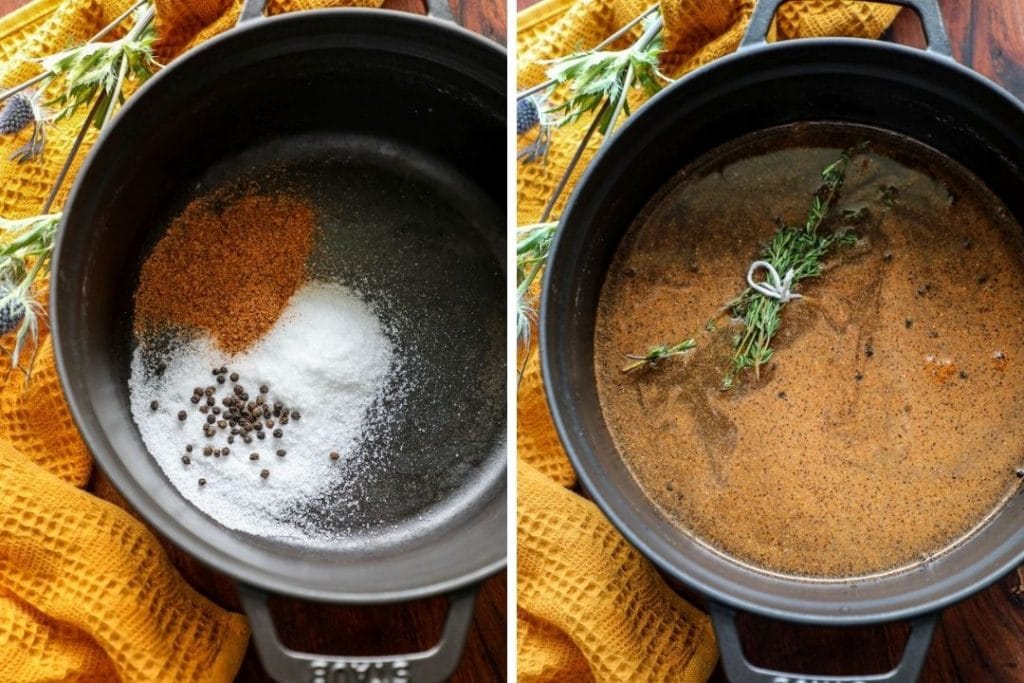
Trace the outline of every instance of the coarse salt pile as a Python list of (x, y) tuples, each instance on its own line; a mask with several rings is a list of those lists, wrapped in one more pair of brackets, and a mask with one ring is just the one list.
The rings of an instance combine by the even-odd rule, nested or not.
[[(229, 528), (258, 535), (311, 543), (329, 541), (294, 518), (293, 511), (302, 503), (313, 499), (346, 474), (349, 458), (370, 426), (371, 406), (380, 398), (387, 378), (401, 373), (401, 362), (373, 311), (352, 291), (339, 285), (313, 282), (298, 289), (273, 327), (252, 347), (235, 355), (226, 354), (208, 333), (160, 347), (142, 340), (133, 353), (130, 382), (131, 409), (146, 447), (181, 494), (208, 515)], [(275, 403), (300, 414), (301, 419), (274, 423), (273, 428), (260, 426), (264, 438), (255, 438), (255, 427), (247, 444), (222, 421), (244, 390), (252, 412), (255, 396), (264, 396), (268, 412)], [(218, 412), (214, 419), (206, 398), (211, 392)], [(204, 388), (201, 400), (193, 400), (196, 388)], [(224, 366), (228, 373), (210, 372)]]

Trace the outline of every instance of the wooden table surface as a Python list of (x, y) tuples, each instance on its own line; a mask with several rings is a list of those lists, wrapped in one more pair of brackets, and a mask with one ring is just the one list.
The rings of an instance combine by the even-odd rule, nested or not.
[[(936, 632), (920, 683), (1024, 683), (1024, 567), (974, 597), (945, 611)], [(853, 629), (826, 629), (791, 625), (747, 615), (739, 622), (747, 657), (757, 664), (780, 670), (819, 675), (862, 675), (887, 671), (899, 661), (908, 634), (905, 624)], [(1024, 0), (939, 0), (957, 59), (1007, 88), (1018, 97), (1024, 98)], [(884, 39), (919, 46), (924, 42), (917, 17), (910, 11), (903, 11)], [(720, 665), (710, 679), (716, 683), (726, 681)], [(520, 10), (533, 4), (538, 0), (518, 0)]]
[[(405, 605), (354, 608), (309, 604), (284, 599), (271, 601), (271, 607), (283, 642), (291, 648), (324, 654), (379, 655), (403, 653), (428, 649), (439, 639), (447, 609), (445, 599), (434, 599)], [(468, 636), (459, 668), (451, 679), (452, 683), (489, 683), (506, 681), (506, 622), (506, 575), (504, 571), (485, 582), (479, 594), (473, 624)], [(179, 570), (201, 593), (229, 609), (240, 610), (232, 580), (214, 572), (165, 541), (165, 546)], [(449, 0), (458, 23), (503, 44), (506, 40), (506, 5), (504, 0)], [(236, 683), (268, 683), (273, 680), (262, 671), (251, 642)], [(422, 0), (385, 0), (384, 7), (424, 14)], [(26, 4), (29, 0), (0, 0), (0, 16)]]

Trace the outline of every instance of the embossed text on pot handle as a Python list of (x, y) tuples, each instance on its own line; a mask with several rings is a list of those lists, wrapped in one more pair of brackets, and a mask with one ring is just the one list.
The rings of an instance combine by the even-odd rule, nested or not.
[(370, 680), (385, 683), (439, 683), (449, 678), (458, 665), (466, 635), (472, 621), (476, 594), (479, 586), (462, 589), (449, 596), (450, 606), (441, 638), (435, 646), (425, 651), (392, 656), (357, 657), (351, 656), (328, 656), (291, 650), (281, 643), (267, 603), (268, 594), (259, 589), (239, 584), (238, 591), (243, 608), (249, 620), (253, 638), (260, 660), (269, 675), (280, 683), (328, 683), (341, 680)]

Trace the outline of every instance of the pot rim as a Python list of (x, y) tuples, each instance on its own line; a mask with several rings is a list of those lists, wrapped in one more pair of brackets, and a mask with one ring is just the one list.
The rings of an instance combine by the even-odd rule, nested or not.
[[(63, 393), (76, 427), (95, 460), (117, 490), (150, 526), (194, 558), (240, 583), (262, 589), (277, 595), (325, 603), (374, 604), (411, 601), (451, 593), (481, 583), (507, 566), (507, 552), (502, 548), (501, 557), (455, 576), (420, 586), (380, 592), (358, 592), (307, 587), (298, 576), (290, 578), (255, 568), (182, 525), (173, 522), (171, 512), (146, 493), (139, 480), (118, 466), (125, 458), (107, 442), (105, 430), (88, 419), (93, 403), (68, 391), (69, 367), (63, 345), (57, 342), (62, 336), (59, 316), (50, 314), (49, 321), (55, 364)], [(291, 25), (314, 21), (348, 22), (358, 18), (363, 31), (368, 21), (374, 23), (374, 32), (386, 35), (398, 25), (424, 32), (439, 31), (449, 34), (446, 39), (470, 45), (471, 49), (487, 51), (504, 60), (507, 54), (504, 46), (451, 22), (432, 17), (385, 9), (353, 8), (329, 8), (295, 12), (248, 20), (217, 35), (181, 55), (150, 78), (127, 100), (111, 125), (102, 131), (84, 159), (62, 208), (63, 213), (55, 241), (50, 268), (49, 311), (58, 311), (58, 273), (63, 254), (68, 215), (85, 189), (80, 181), (89, 175), (101, 150), (116, 131), (120, 122), (152, 91), (177, 70), (250, 32), (275, 31)], [(503, 499), (507, 484), (507, 471), (494, 495)]]
[[(834, 626), (868, 625), (911, 619), (940, 611), (982, 590), (1024, 562), (1024, 543), (1010, 559), (984, 570), (984, 575), (942, 595), (905, 608), (884, 607), (855, 614), (841, 610), (833, 613), (813, 612), (792, 606), (798, 601), (781, 596), (772, 601), (759, 602), (756, 598), (765, 592), (751, 590), (732, 592), (727, 587), (737, 585), (730, 578), (713, 585), (700, 575), (712, 575), (689, 556), (681, 567), (654, 545), (667, 545), (628, 509), (632, 503), (649, 510), (655, 507), (641, 495), (640, 501), (613, 484), (606, 484), (588, 445), (582, 444), (568, 406), (572, 401), (572, 386), (550, 386), (564, 362), (551, 339), (562, 322), (553, 308), (552, 268), (565, 235), (587, 185), (594, 184), (618, 145), (627, 145), (630, 134), (644, 128), (653, 117), (667, 117), (663, 102), (674, 93), (723, 69), (745, 67), (748, 71), (758, 69), (757, 59), (769, 54), (790, 59), (792, 64), (813, 67), (800, 53), (823, 49), (863, 50), (897, 59), (922, 61), (946, 69), (957, 78), (967, 79), (1012, 103), (1024, 122), (1024, 104), (1004, 88), (942, 53), (862, 38), (828, 37), (753, 44), (699, 67), (659, 92), (616, 130), (613, 139), (599, 148), (570, 195), (562, 215), (562, 228), (554, 235), (540, 299), (540, 362), (548, 407), (559, 438), (581, 483), (601, 511), (627, 541), (669, 575), (717, 603), (770, 618), (797, 623)], [(912, 570), (881, 575), (832, 580), (831, 584), (851, 586), (907, 576)], [(824, 582), (792, 575), (771, 574), (748, 566), (751, 571), (794, 585), (821, 586)], [(734, 567), (746, 566), (688, 533), (695, 544), (702, 546), (721, 563)], [(961, 541), (968, 544), (973, 535)]]

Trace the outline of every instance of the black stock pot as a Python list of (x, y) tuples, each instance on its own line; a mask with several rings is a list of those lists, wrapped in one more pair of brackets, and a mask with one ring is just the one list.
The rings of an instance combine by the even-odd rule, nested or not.
[[(846, 122), (869, 125), (903, 134), (938, 149), (976, 174), (999, 196), (1020, 223), (1024, 223), (1024, 107), (1013, 95), (954, 61), (936, 0), (895, 0), (920, 14), (928, 43), (926, 50), (862, 39), (828, 38), (766, 43), (765, 36), (781, 0), (759, 0), (738, 52), (701, 68), (667, 88), (632, 116), (596, 156), (572, 194), (554, 241), (544, 282), (540, 323), (542, 367), (549, 404), (560, 437), (586, 490), (624, 536), (666, 573), (706, 596), (727, 676), (737, 683), (803, 681), (914, 681), (920, 673), (940, 610), (990, 585), (1024, 561), (1024, 495), (1015, 495), (987, 524), (961, 544), (912, 569), (875, 578), (815, 581), (757, 571), (711, 550), (674, 526), (647, 500), (618, 453), (601, 415), (594, 368), (594, 331), (598, 300), (605, 274), (621, 239), (643, 206), (680, 169), (717, 146), (756, 131), (801, 121)], [(807, 676), (767, 670), (751, 665), (744, 657), (734, 620), (738, 610), (783, 620), (826, 626), (860, 625), (910, 619), (911, 635), (898, 668), (885, 674), (869, 676)]]

